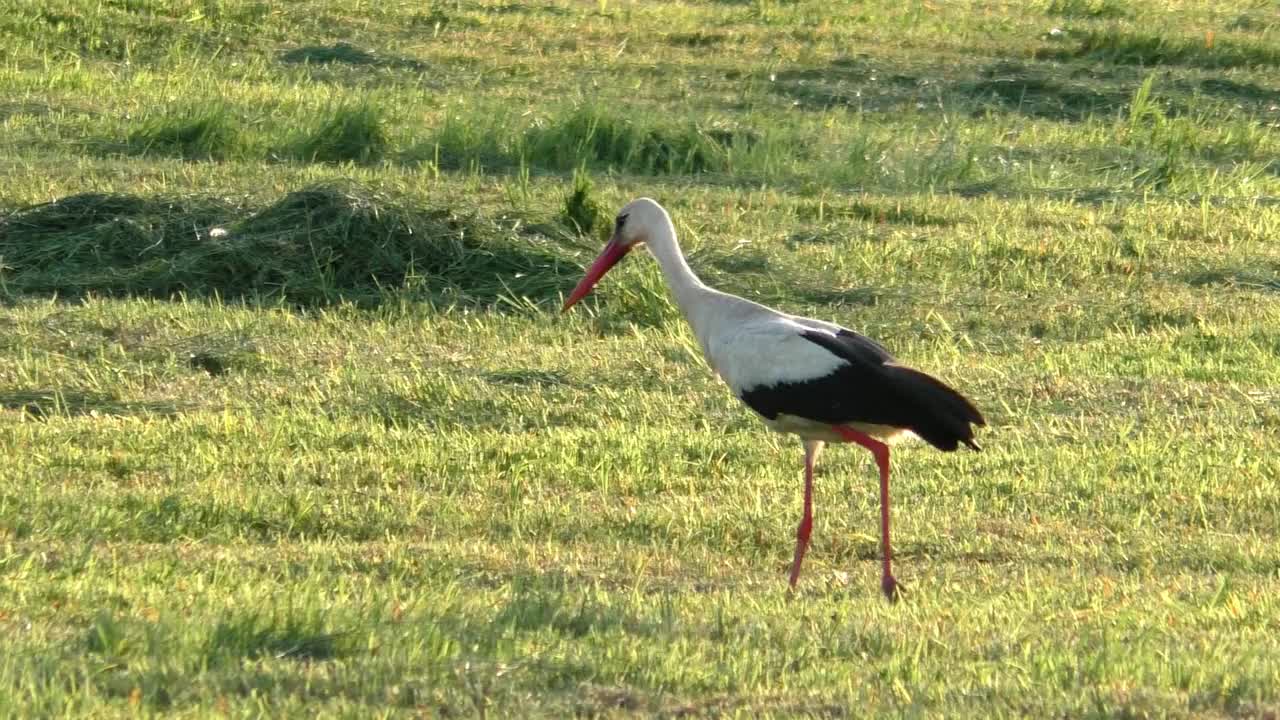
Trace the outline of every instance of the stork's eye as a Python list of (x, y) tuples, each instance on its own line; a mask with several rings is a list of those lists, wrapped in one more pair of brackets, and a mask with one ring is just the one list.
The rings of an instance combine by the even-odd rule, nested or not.
[(617, 217), (615, 223), (615, 230), (621, 230), (625, 224), (629, 214), (622, 214)]

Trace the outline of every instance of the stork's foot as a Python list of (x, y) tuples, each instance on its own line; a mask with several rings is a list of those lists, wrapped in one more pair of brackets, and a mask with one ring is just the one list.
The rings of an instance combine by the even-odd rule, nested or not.
[(899, 584), (892, 575), (884, 575), (882, 579), (882, 591), (889, 602), (893, 603), (905, 596), (905, 588)]
[(797, 590), (797, 585), (799, 573), (799, 568), (798, 564), (793, 562), (789, 571), (788, 594), (794, 594)]

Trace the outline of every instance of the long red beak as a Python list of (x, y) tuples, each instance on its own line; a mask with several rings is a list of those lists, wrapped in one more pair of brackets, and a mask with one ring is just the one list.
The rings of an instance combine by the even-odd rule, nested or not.
[(611, 238), (601, 253), (590, 266), (582, 279), (567, 298), (562, 308), (562, 312), (567, 311), (590, 292), (596, 284), (608, 271), (612, 267), (627, 254), (631, 247)]

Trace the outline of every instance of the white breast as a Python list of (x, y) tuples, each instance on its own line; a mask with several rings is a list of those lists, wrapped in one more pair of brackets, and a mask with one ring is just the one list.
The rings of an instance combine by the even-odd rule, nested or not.
[(752, 307), (743, 308), (742, 312), (734, 313), (699, 337), (708, 361), (736, 394), (752, 388), (787, 382), (800, 382), (828, 375), (847, 362), (826, 349), (802, 337), (801, 333), (812, 330), (833, 332), (826, 324), (784, 315), (752, 303)]

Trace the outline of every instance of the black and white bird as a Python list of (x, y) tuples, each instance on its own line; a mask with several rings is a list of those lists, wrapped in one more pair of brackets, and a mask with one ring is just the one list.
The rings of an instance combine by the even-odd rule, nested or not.
[(645, 244), (657, 260), (676, 301), (690, 325), (709, 365), (772, 430), (801, 437), (805, 450), (804, 499), (789, 583), (794, 589), (812, 530), (813, 465), (825, 443), (853, 442), (871, 451), (880, 470), (882, 570), (882, 590), (891, 601), (901, 592), (891, 570), (889, 477), (889, 443), (914, 434), (942, 451), (954, 451), (962, 444), (978, 451), (972, 426), (986, 424), (980, 412), (964, 396), (928, 374), (898, 364), (882, 346), (865, 336), (831, 323), (787, 314), (704, 285), (691, 270), (681, 252), (670, 216), (656, 201), (644, 197), (627, 204), (617, 215), (612, 237), (564, 303), (565, 311), (586, 296), (600, 279), (636, 245)]

